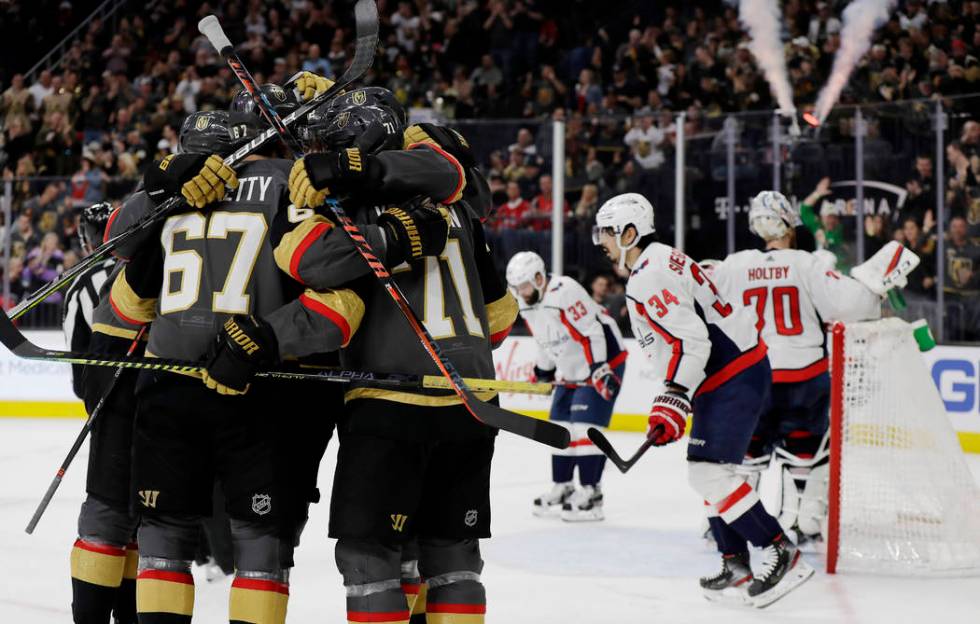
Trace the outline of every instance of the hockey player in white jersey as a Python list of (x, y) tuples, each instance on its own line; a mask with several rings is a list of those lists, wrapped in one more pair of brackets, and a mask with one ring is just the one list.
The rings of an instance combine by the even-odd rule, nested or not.
[[(751, 310), (727, 302), (697, 264), (684, 253), (655, 241), (652, 204), (640, 194), (628, 193), (611, 198), (597, 211), (594, 241), (620, 269), (630, 270), (626, 293), (634, 336), (656, 371), (664, 380), (663, 389), (652, 401), (648, 435), (658, 446), (681, 439), (688, 416), (694, 414), (687, 453), (689, 483), (716, 513), (710, 522), (722, 559), (722, 569), (717, 575), (700, 579), (703, 592), (711, 600), (731, 599), (761, 607), (772, 603), (810, 578), (814, 572), (761, 503), (756, 491), (738, 470), (771, 388), (771, 371), (765, 345), (758, 333)], [(761, 564), (754, 573), (749, 565), (748, 543), (764, 549)]]
[[(534, 500), (533, 513), (539, 516), (552, 515), (559, 510), (564, 521), (603, 520), (603, 498), (601, 480), (606, 458), (586, 435), (588, 427), (608, 427), (624, 373), (627, 355), (622, 336), (614, 320), (607, 311), (595, 302), (578, 282), (567, 276), (547, 276), (543, 259), (532, 251), (516, 253), (508, 263), (506, 274), (508, 285), (519, 302), (519, 311), (538, 345), (533, 377), (538, 381), (553, 381), (558, 376), (563, 381), (574, 382), (587, 381), (591, 386), (558, 386), (553, 398), (550, 416), (551, 421), (566, 423), (570, 430), (572, 443), (567, 450), (556, 452), (552, 457), (552, 489)], [(575, 489), (572, 477), (577, 466), (580, 489)]]
[(747, 250), (734, 253), (712, 269), (713, 280), (726, 299), (751, 310), (768, 350), (772, 370), (773, 390), (750, 443), (744, 469), (755, 487), (774, 452), (782, 468), (780, 523), (799, 545), (819, 538), (826, 514), (829, 449), (828, 439), (830, 386), (825, 329), (825, 322), (872, 320), (881, 317), (881, 299), (888, 287), (903, 286), (907, 275), (918, 263), (917, 255), (893, 241), (884, 247), (872, 259), (852, 271), (853, 279), (829, 269), (826, 261), (813, 253), (795, 249), (794, 228), (801, 220), (786, 197), (776, 191), (763, 191), (751, 200), (748, 228), (767, 243), (765, 251)]

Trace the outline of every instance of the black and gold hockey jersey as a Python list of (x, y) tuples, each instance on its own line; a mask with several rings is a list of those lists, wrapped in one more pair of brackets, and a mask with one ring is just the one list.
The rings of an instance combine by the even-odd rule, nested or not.
[[(145, 242), (141, 254), (159, 250), (159, 270), (144, 268), (135, 276), (130, 265), (112, 285), (111, 300), (115, 311), (125, 323), (152, 322), (146, 354), (151, 356), (196, 361), (204, 356), (224, 322), (233, 314), (250, 314), (263, 317), (272, 324), (280, 341), (280, 354), (289, 358), (308, 354), (283, 352), (283, 346), (299, 345), (309, 350), (332, 351), (347, 343), (358, 325), (364, 304), (350, 291), (303, 292), (304, 287), (277, 268), (269, 231), (278, 214), (295, 211), (288, 199), (287, 179), (291, 161), (259, 159), (246, 162), (238, 170), (239, 187), (205, 211), (182, 212), (165, 218), (159, 230), (159, 240)], [(137, 213), (125, 213), (132, 208), (147, 210), (146, 204), (127, 204), (118, 219), (121, 224), (140, 218)], [(298, 337), (294, 333), (305, 330), (311, 334)]]

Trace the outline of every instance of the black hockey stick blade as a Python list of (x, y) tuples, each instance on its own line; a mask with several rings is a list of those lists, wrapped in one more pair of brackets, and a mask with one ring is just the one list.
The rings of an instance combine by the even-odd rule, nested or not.
[(587, 435), (600, 451), (607, 456), (612, 463), (623, 473), (626, 473), (646, 452), (653, 444), (653, 438), (649, 436), (633, 455), (628, 460), (624, 460), (614, 448), (606, 436), (601, 431), (591, 426), (587, 431)]
[(487, 402), (480, 401), (469, 389), (464, 389), (463, 393), (467, 398), (467, 407), (471, 409), (479, 420), (488, 425), (538, 442), (557, 449), (566, 449), (570, 444), (570, 433), (566, 428), (551, 422), (534, 418), (513, 412)]

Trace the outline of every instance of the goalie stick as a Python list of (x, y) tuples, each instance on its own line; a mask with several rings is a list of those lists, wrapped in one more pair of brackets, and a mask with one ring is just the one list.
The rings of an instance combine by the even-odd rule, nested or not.
[[(26, 534), (32, 534), (60, 485), (67, 471), (91, 430), (95, 421), (101, 412), (104, 404), (113, 391), (125, 368), (120, 366), (116, 371), (108, 387), (87, 419), (64, 460), (58, 470), (25, 529)], [(127, 351), (127, 357), (133, 354), (143, 337), (147, 326), (143, 326), (139, 331)]]
[[(567, 429), (557, 424), (516, 413), (479, 400), (468, 387), (454, 365), (443, 353), (438, 344), (415, 314), (403, 293), (352, 220), (348, 217), (339, 201), (329, 197), (326, 202), (337, 221), (347, 233), (356, 249), (401, 311), (426, 351), (469, 413), (481, 423), (560, 449), (568, 448), (571, 437)], [(260, 111), (286, 146), (290, 148), (297, 159), (303, 156), (298, 143), (280, 119), (278, 114), (261, 92), (248, 70), (242, 65), (216, 17), (207, 15), (199, 24), (199, 29), (224, 56)]]
[[(25, 359), (74, 364), (172, 372), (197, 375), (204, 370), (201, 363), (161, 358), (135, 357), (119, 358), (107, 355), (45, 349), (31, 342), (12, 323), (6, 315), (0, 313), (0, 342), (17, 356)], [(452, 389), (449, 380), (439, 375), (424, 375), (355, 371), (331, 368), (299, 367), (281, 370), (257, 371), (256, 377), (290, 380), (336, 382), (340, 383), (361, 382), (377, 386), (410, 389)], [(464, 382), (476, 391), (492, 391), (534, 394), (550, 394), (558, 383), (538, 383), (491, 379), (465, 378)]]
[[(287, 126), (304, 117), (317, 107), (361, 78), (373, 64), (378, 38), (378, 14), (374, 0), (359, 0), (354, 8), (356, 31), (355, 51), (351, 63), (345, 72), (331, 88), (302, 105), (280, 122)], [(53, 293), (65, 288), (84, 272), (103, 259), (124, 242), (157, 223), (182, 201), (182, 197), (178, 196), (166, 200), (130, 228), (105, 242), (77, 264), (64, 272), (59, 277), (38, 289), (13, 308), (10, 313), (11, 319), (16, 319), (35, 307)], [(279, 136), (275, 128), (269, 128), (224, 159), (225, 164), (233, 168), (249, 155), (271, 140)]]
[(587, 430), (587, 434), (590, 439), (609, 459), (623, 474), (632, 468), (653, 444), (653, 438), (655, 438), (657, 433), (662, 432), (664, 426), (658, 425), (651, 434), (638, 449), (628, 460), (624, 460), (613, 447), (611, 443), (602, 432), (592, 426)]

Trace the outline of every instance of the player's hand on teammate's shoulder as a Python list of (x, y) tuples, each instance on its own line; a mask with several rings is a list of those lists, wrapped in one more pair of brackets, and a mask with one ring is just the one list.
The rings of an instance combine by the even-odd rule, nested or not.
[(144, 177), (144, 184), (147, 194), (153, 202), (158, 204), (173, 196), (182, 195), (189, 205), (201, 210), (210, 204), (225, 199), (226, 187), (237, 188), (239, 183), (234, 170), (227, 166), (218, 154), (204, 154), (188, 153), (168, 156), (148, 169)]
[(419, 198), (403, 206), (393, 206), (384, 211), (378, 218), (378, 224), (384, 228), (387, 243), (386, 260), (391, 267), (403, 262), (417, 260), (423, 257), (440, 255), (448, 242), (449, 226), (446, 209), (437, 207), (429, 198)]
[(274, 364), (279, 360), (277, 339), (271, 327), (261, 318), (249, 315), (235, 315), (227, 320), (215, 339), (205, 359), (205, 369), (202, 375), (202, 379), (207, 387), (223, 395), (239, 395), (247, 392), (255, 372), (260, 366)]
[(686, 395), (678, 389), (668, 388), (665, 392), (655, 397), (648, 421), (649, 425), (647, 436), (652, 439), (655, 445), (663, 445), (679, 440), (683, 435), (686, 428), (686, 419), (692, 412), (691, 404)]

